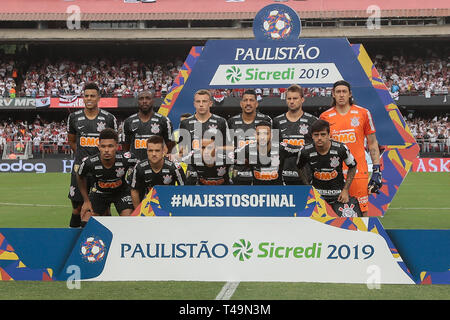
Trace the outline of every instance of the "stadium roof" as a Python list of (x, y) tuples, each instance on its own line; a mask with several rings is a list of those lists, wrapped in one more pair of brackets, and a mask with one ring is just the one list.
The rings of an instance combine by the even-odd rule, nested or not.
[[(126, 3), (122, 0), (2, 0), (0, 8), (0, 20), (15, 21), (50, 21), (65, 20), (74, 12), (69, 10), (70, 6), (75, 5), (79, 7), (81, 12), (81, 20), (87, 21), (140, 20), (238, 20), (253, 19), (258, 11), (265, 6), (278, 2), (271, 0), (225, 0), (157, 0), (153, 3)], [(298, 12), (301, 18), (317, 19), (338, 18), (366, 18), (372, 13), (367, 11), (369, 7), (374, 4), (373, 0), (292, 0), (280, 2), (289, 6)], [(418, 0), (377, 0), (376, 4), (381, 10), (381, 17), (420, 17), (429, 16), (433, 17), (450, 16), (450, 0), (432, 0), (428, 1)]]

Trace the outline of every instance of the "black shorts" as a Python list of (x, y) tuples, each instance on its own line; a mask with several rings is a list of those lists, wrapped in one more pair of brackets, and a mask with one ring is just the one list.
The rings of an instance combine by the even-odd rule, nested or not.
[[(290, 157), (285, 159), (284, 165), (282, 173), (284, 183), (287, 185), (304, 185), (303, 181), (300, 177), (298, 172), (297, 163), (296, 164), (297, 158), (295, 157)], [(305, 179), (306, 178), (308, 182), (311, 181), (311, 171), (309, 165), (305, 165), (303, 168), (303, 171), (306, 175)]]
[[(79, 190), (77, 180), (77, 175), (75, 170), (73, 170), (71, 174), (71, 179), (69, 192), (68, 194), (68, 198), (73, 202), (77, 202), (81, 203), (83, 202), (83, 198), (80, 191)], [(87, 183), (87, 187), (88, 193), (94, 184), (94, 180), (92, 176), (87, 176), (86, 179)], [(76, 166), (78, 165), (74, 165), (74, 167)]]
[(340, 217), (363, 217), (362, 212), (360, 208), (358, 200), (354, 197), (349, 197), (349, 202), (347, 203), (342, 203), (337, 201), (337, 200), (331, 203), (329, 202), (336, 214)]
[(130, 188), (126, 187), (121, 190), (111, 194), (101, 193), (93, 191), (89, 193), (89, 198), (91, 202), (92, 207), (95, 214), (102, 216), (107, 214), (107, 210), (109, 209), (111, 204), (113, 203), (119, 215), (123, 210), (130, 209), (134, 210), (130, 192)]

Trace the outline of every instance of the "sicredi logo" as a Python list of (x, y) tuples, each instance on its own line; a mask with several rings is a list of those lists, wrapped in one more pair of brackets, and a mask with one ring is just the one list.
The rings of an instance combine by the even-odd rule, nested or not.
[(333, 63), (296, 63), (292, 64), (251, 64), (219, 65), (209, 85), (284, 85), (288, 83), (311, 84), (331, 84), (343, 78)]
[(255, 250), (250, 240), (240, 239), (234, 242), (231, 246), (223, 243), (209, 243), (209, 241), (201, 241), (198, 243), (189, 243), (185, 242), (173, 243), (121, 243), (120, 248), (120, 258), (131, 259), (168, 259), (172, 258), (179, 259), (211, 259), (216, 258), (221, 259), (227, 257), (230, 252), (232, 257), (240, 261), (246, 261), (252, 258), (261, 259), (270, 258), (281, 259), (299, 259), (303, 258), (308, 259), (319, 259), (321, 256), (322, 243), (315, 243), (305, 246), (296, 245), (292, 246), (281, 245), (274, 242), (263, 241), (258, 243)]
[(18, 162), (11, 162), (13, 163), (6, 162), (0, 163), (0, 172), (31, 172), (42, 173), (46, 173), (46, 167), (45, 163), (41, 163), (23, 162), (23, 160), (19, 160)]

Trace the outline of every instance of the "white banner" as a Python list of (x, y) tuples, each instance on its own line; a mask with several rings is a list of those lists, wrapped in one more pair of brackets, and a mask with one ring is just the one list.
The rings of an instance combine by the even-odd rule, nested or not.
[(292, 64), (251, 64), (219, 65), (209, 85), (273, 85), (277, 84), (284, 85), (287, 83), (308, 84), (330, 84), (343, 79), (335, 64), (333, 63), (296, 63)]
[[(349, 230), (328, 225), (309, 218), (217, 217), (96, 217), (95, 219), (112, 232), (112, 241), (107, 254), (103, 270), (97, 277), (89, 280), (108, 281), (132, 281), (147, 280), (168, 281), (172, 280), (187, 281), (255, 281), (356, 283), (381, 283), (414, 284), (414, 280), (399, 266), (400, 258), (394, 257), (384, 237), (374, 232)], [(369, 218), (353, 218), (357, 225), (366, 225)], [(96, 235), (83, 234), (88, 237)]]

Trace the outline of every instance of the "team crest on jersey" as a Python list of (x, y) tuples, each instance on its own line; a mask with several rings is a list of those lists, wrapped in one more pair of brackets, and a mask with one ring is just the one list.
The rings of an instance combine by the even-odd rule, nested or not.
[(342, 214), (342, 217), (357, 217), (357, 214), (353, 208), (356, 206), (353, 204), (352, 204), (349, 206), (348, 204), (344, 204), (344, 206), (339, 208), (339, 210)]
[(351, 126), (356, 127), (360, 125), (359, 118), (357, 117), (353, 117), (351, 120)]
[(159, 133), (160, 131), (159, 125), (158, 123), (155, 123), (151, 124), (151, 132), (155, 134)]
[(97, 125), (97, 132), (100, 132), (106, 128), (106, 123), (104, 122), (98, 122)]
[(306, 124), (301, 124), (299, 127), (299, 133), (304, 135), (308, 134), (308, 125)]
[(164, 175), (163, 178), (163, 183), (166, 184), (170, 184), (172, 181), (172, 176), (168, 174), (166, 175)]
[(211, 131), (214, 135), (217, 131), (217, 125), (210, 124), (208, 130), (209, 131)]
[(330, 160), (330, 166), (334, 168), (338, 166), (339, 166), (339, 158), (337, 157), (332, 157)]
[(118, 177), (122, 177), (124, 175), (125, 171), (123, 167), (119, 167), (121, 168), (117, 168), (116, 171), (116, 176)]
[(217, 169), (217, 175), (220, 176), (224, 176), (226, 172), (226, 167), (222, 167), (224, 166), (220, 167)]

